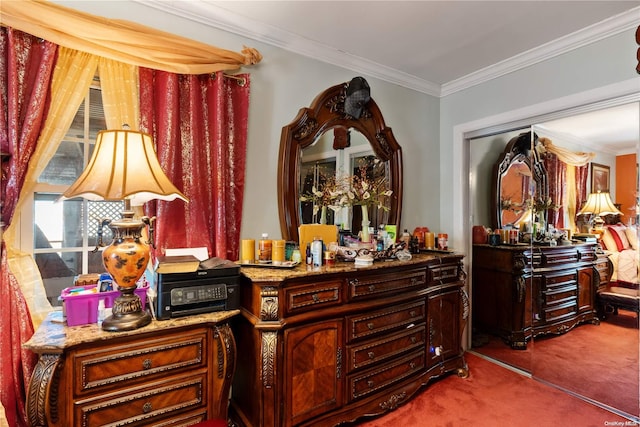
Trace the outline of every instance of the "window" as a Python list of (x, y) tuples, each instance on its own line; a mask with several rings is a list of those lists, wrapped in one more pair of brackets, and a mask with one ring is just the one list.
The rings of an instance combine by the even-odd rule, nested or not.
[[(95, 80), (78, 111), (69, 130), (55, 154), (39, 178), (33, 194), (33, 210), (22, 216), (22, 227), (25, 236), (20, 243), (24, 251), (28, 247), (33, 254), (43, 279), (48, 298), (53, 305), (60, 305), (58, 298), (64, 288), (72, 285), (75, 277), (80, 274), (99, 273), (104, 272), (100, 252), (94, 252), (100, 220), (104, 218), (119, 218), (123, 208), (123, 202), (98, 202), (79, 199), (57, 201), (62, 194), (80, 175), (91, 156), (98, 131), (106, 129), (99, 82)], [(108, 244), (111, 240), (111, 231), (104, 228), (104, 242)]]

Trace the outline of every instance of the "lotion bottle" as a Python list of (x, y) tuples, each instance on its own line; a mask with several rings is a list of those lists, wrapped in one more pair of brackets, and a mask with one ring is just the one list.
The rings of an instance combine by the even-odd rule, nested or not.
[(311, 251), (313, 263), (313, 266), (316, 267), (322, 266), (323, 252), (323, 242), (320, 237), (315, 237), (311, 245)]

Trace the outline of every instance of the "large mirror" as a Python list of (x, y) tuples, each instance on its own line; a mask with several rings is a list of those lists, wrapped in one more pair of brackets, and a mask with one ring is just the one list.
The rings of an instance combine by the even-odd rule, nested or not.
[[(547, 199), (548, 190), (546, 172), (536, 150), (531, 148), (537, 145), (538, 139), (536, 134), (530, 131), (521, 133), (510, 140), (494, 167), (492, 191), (493, 195), (492, 200), (493, 228), (500, 229), (508, 226), (519, 229), (522, 223), (530, 222), (532, 218), (532, 199)], [(544, 211), (541, 215), (547, 215)]]
[[(568, 190), (577, 190), (577, 181), (582, 180), (581, 186), (586, 188), (582, 200), (592, 191), (592, 162), (609, 171), (611, 198), (625, 215), (616, 219), (628, 226), (638, 222), (637, 198), (638, 126), (640, 117), (637, 97), (630, 103), (624, 98), (618, 101), (608, 100), (600, 106), (579, 108), (574, 114), (554, 113), (530, 127), (504, 127), (502, 133), (489, 133), (472, 138), (469, 145), (470, 201), (473, 223), (500, 227), (517, 222), (521, 212), (516, 212), (504, 200), (513, 200), (518, 203), (519, 188), (526, 186), (527, 174), (526, 164), (545, 163), (544, 174), (549, 195)], [(639, 313), (621, 308), (617, 311), (612, 307), (599, 312), (600, 323), (584, 322), (561, 334), (546, 334), (533, 337), (526, 347), (514, 349), (501, 338), (489, 341), (485, 335), (472, 333), (472, 350), (501, 363), (529, 373), (532, 377), (635, 421), (640, 420), (639, 352), (640, 346)], [(560, 149), (575, 153), (594, 152), (596, 156), (588, 166), (576, 167), (571, 178), (554, 178), (547, 156), (537, 157), (544, 149), (537, 144), (527, 146), (541, 149), (534, 149), (523, 158), (521, 150), (509, 145), (522, 134), (536, 135), (539, 140), (549, 139)], [(566, 204), (550, 216), (548, 223), (557, 223), (559, 215), (564, 217), (564, 226), (578, 232), (577, 214), (566, 211)], [(622, 132), (629, 124), (635, 127), (629, 148), (624, 148), (625, 140)], [(605, 284), (599, 282), (601, 270), (592, 272), (596, 282), (593, 297), (598, 305), (597, 289)], [(597, 135), (614, 136), (609, 144), (599, 140), (595, 145), (588, 142)], [(475, 331), (475, 317), (481, 309), (474, 302), (472, 309), (472, 331)], [(610, 276), (616, 270), (605, 263), (603, 268)], [(531, 290), (524, 290), (523, 298), (533, 298)], [(598, 254), (599, 258), (612, 256), (608, 250)], [(533, 323), (532, 313), (527, 313), (523, 319)], [(478, 279), (471, 275), (472, 290)], [(638, 283), (627, 285), (637, 292)], [(576, 224), (568, 224), (571, 216)], [(629, 178), (620, 181), (620, 175)], [(498, 317), (507, 313), (494, 313)], [(532, 175), (535, 184), (535, 168)]]
[[(353, 174), (362, 164), (373, 165), (385, 175), (386, 184), (391, 192), (382, 216), (378, 219), (372, 217), (372, 224), (379, 223), (400, 226), (402, 199), (402, 153), (390, 127), (386, 126), (381, 112), (374, 100), (370, 97), (360, 104), (356, 112), (348, 107), (349, 86), (357, 79), (365, 79), (357, 78), (351, 81), (331, 87), (318, 95), (309, 106), (301, 109), (295, 119), (282, 129), (279, 157), (278, 184), (278, 198), (281, 232), (284, 239), (298, 241), (298, 226), (306, 222), (319, 222), (318, 215), (322, 213), (301, 202), (301, 196), (309, 191), (309, 187), (338, 173)], [(327, 223), (343, 224), (349, 221), (349, 228), (357, 229), (357, 211), (353, 210), (339, 218), (328, 218)]]

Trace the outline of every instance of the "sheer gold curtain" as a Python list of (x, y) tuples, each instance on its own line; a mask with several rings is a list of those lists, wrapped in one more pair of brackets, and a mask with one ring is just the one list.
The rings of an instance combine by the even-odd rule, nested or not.
[(128, 124), (131, 130), (139, 130), (139, 120), (140, 116), (139, 101), (139, 88), (138, 67), (136, 66), (100, 57), (98, 66), (102, 95), (103, 108), (106, 120), (107, 129), (122, 129), (123, 124)]
[[(32, 192), (39, 176), (55, 153), (61, 141), (67, 132), (78, 109), (83, 100), (90, 85), (98, 65), (98, 57), (83, 52), (61, 47), (52, 79), (51, 102), (44, 128), (39, 138), (36, 150), (30, 162), (24, 185), (17, 204), (14, 218), (20, 218), (21, 211), (25, 206), (25, 201)], [(18, 251), (19, 221), (12, 221), (4, 236), (7, 248), (9, 264), (12, 273), (16, 276), (29, 307), (34, 327), (36, 329), (51, 310), (39, 271), (31, 254)]]
[(238, 70), (244, 65), (258, 64), (263, 57), (256, 49), (244, 47), (241, 53), (218, 48), (202, 43), (127, 21), (103, 18), (71, 9), (44, 0), (22, 0), (20, 1), (4, 1), (0, 10), (0, 22), (4, 25), (12, 27), (55, 43), (64, 46), (118, 61), (154, 69), (183, 74), (202, 74), (225, 70)]

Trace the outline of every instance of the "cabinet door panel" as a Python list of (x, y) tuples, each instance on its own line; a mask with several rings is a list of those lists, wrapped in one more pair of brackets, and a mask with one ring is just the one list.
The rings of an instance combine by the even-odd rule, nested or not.
[(583, 268), (578, 271), (578, 311), (580, 312), (593, 310), (595, 306), (595, 293), (596, 287), (591, 284), (595, 282), (593, 268), (587, 267), (588, 268)]
[(342, 405), (342, 357), (343, 325), (341, 320), (337, 319), (291, 329), (285, 332), (285, 373), (286, 377), (284, 383), (290, 386), (285, 392), (285, 426), (294, 425), (339, 407)]
[(428, 297), (427, 317), (428, 321), (428, 357), (427, 363), (428, 367), (434, 366), (440, 362), (459, 355), (461, 339), (460, 335), (461, 303), (460, 289), (456, 287), (451, 290), (436, 294), (433, 294)]

